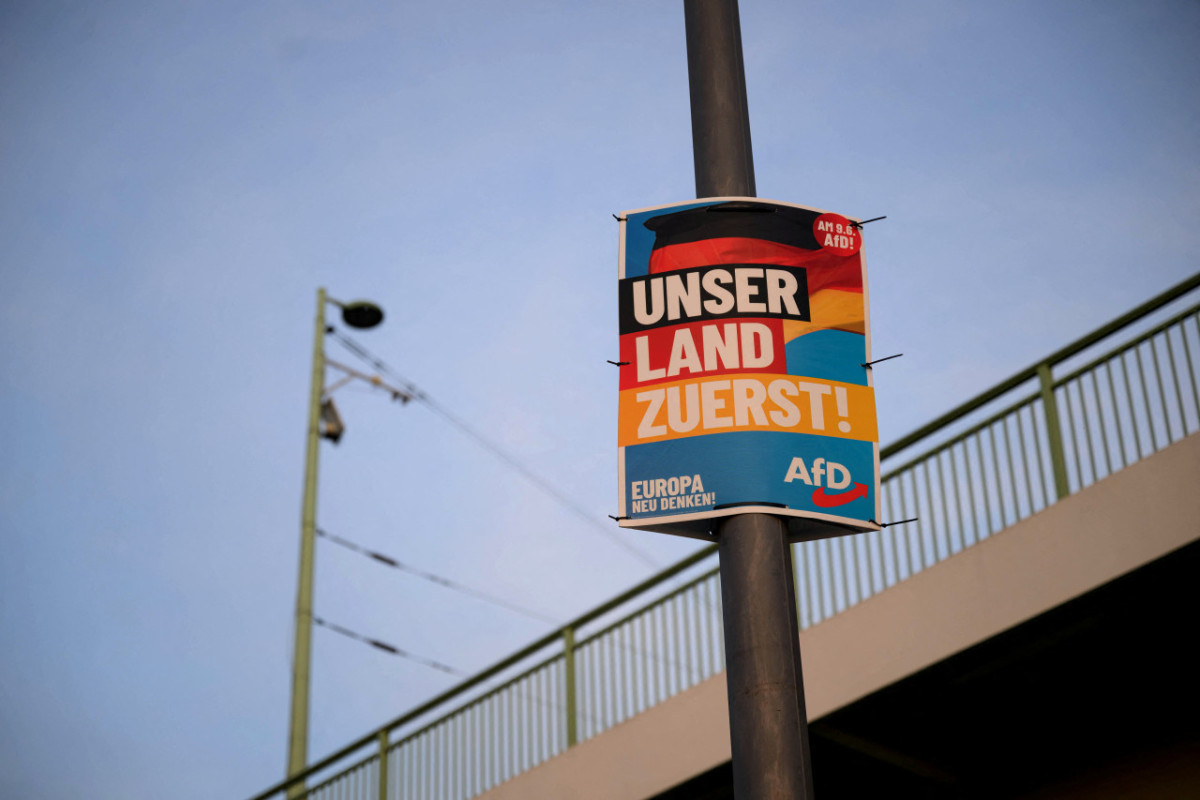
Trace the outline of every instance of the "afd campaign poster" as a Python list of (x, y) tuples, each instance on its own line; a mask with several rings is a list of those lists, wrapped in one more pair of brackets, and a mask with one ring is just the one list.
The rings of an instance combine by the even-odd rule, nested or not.
[(715, 198), (625, 212), (620, 218), (619, 301), (620, 360), (618, 433), (620, 526), (691, 536), (707, 536), (720, 516), (757, 512), (786, 517), (793, 542), (879, 529), (879, 464), (876, 413), (870, 370), (869, 319), (861, 228), (855, 219), (802, 206), (752, 198)]

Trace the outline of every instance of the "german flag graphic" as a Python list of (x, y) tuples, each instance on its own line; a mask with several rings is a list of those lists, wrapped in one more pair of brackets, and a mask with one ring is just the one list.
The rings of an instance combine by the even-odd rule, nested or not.
[[(758, 202), (748, 203), (734, 201), (680, 211), (651, 218), (643, 224), (656, 235), (649, 262), (649, 274), (720, 264), (762, 264), (804, 268), (806, 272), (811, 316), (810, 321), (784, 320), (784, 341), (791, 341), (814, 331), (835, 330), (864, 335), (865, 329), (861, 259), (855, 246), (848, 256), (844, 249), (826, 247), (818, 238), (817, 220), (826, 216), (817, 211)], [(857, 241), (861, 241), (857, 231), (847, 230)]]

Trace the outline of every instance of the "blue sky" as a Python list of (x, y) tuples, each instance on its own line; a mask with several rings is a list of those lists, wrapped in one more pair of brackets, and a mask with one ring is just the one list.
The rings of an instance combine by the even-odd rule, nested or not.
[[(243, 797), (283, 775), (304, 433), (315, 288), (381, 303), (386, 323), (357, 337), (399, 371), (603, 520), (615, 507), (616, 334), (616, 212), (694, 196), (681, 3), (7, 3), (0, 4), (0, 462), (0, 794), (6, 797)], [(889, 216), (866, 230), (874, 352), (906, 354), (876, 374), (881, 433), (885, 443), (1197, 270), (1200, 252), (1200, 6), (1186, 2), (741, 3), (758, 195), (864, 217)], [(644, 577), (650, 569), (420, 405), (401, 406), (364, 387), (338, 393), (348, 432), (339, 447), (322, 446), (320, 525), (411, 563), (565, 620)], [(322, 616), (467, 671), (492, 663), (548, 626), (407, 578), (321, 542), (315, 606)], [(452, 678), (316, 629), (310, 753), (326, 753), (451, 684)], [(698, 545), (652, 533), (620, 532), (664, 566)]]

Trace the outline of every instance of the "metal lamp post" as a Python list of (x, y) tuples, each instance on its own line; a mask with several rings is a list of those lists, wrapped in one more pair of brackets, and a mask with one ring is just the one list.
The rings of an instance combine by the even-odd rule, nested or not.
[[(722, 589), (734, 791), (739, 800), (771, 797), (792, 800), (811, 800), (813, 789), (794, 586), (787, 527), (783, 519), (765, 514), (743, 514), (727, 517), (717, 528)], [(686, 0), (684, 5), (697, 198), (756, 195), (740, 26), (737, 0)]]
[[(307, 754), (310, 671), (317, 485), (321, 409), (325, 386), (325, 366), (324, 341), (326, 331), (325, 309), (328, 302), (341, 308), (343, 321), (350, 327), (365, 329), (375, 327), (383, 320), (383, 312), (379, 307), (367, 301), (344, 303), (328, 297), (324, 288), (318, 288), (306, 447), (306, 462), (302, 504), (299, 573), (295, 615), (295, 628), (287, 776), (291, 777), (307, 768)], [(305, 791), (303, 783), (298, 783), (289, 789), (288, 796), (295, 797)]]

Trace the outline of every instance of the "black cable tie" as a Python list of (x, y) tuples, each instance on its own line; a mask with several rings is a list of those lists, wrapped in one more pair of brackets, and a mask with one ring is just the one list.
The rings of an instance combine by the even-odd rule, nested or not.
[(612, 216), (617, 222), (626, 221), (626, 217), (619, 217), (615, 214), (612, 214)]
[(879, 363), (896, 358), (901, 357), (904, 353), (900, 353), (890, 356), (886, 357), (863, 363), (859, 366), (866, 368), (871, 368), (875, 364)]
[(876, 221), (882, 220), (887, 218), (886, 215), (866, 220), (859, 222), (851, 222), (852, 227), (857, 229), (861, 229), (863, 225)]
[(398, 649), (388, 644), (372, 639), (366, 639), (366, 642), (372, 646), (396, 655), (400, 654)]
[(618, 521), (630, 519), (630, 517), (626, 516), (618, 516), (608, 515), (611, 520)]
[(605, 360), (610, 364), (617, 366), (625, 366), (630, 364), (632, 362), (624, 361), (619, 361)]
[(911, 522), (918, 521), (920, 517), (916, 517), (907, 519), (894, 522), (884, 523), (877, 522), (873, 519), (867, 520), (870, 522), (880, 526), (880, 528), (885, 528), (893, 526), (905, 524)]

